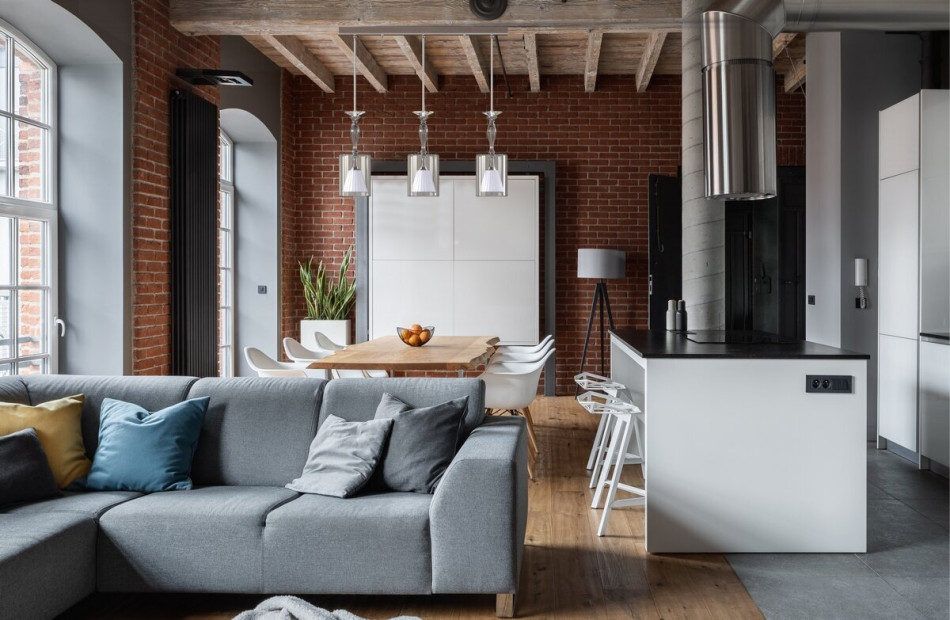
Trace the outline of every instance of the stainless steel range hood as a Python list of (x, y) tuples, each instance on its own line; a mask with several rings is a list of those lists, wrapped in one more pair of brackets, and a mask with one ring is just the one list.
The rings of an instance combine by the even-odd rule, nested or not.
[(895, 0), (718, 0), (702, 14), (702, 51), (705, 182), (706, 197), (723, 200), (753, 200), (774, 197), (776, 190), (775, 83), (772, 61), (772, 39), (782, 31), (801, 32), (847, 30), (876, 30), (919, 31), (946, 30), (950, 21), (950, 4), (945, 0), (914, 0), (907, 2)]

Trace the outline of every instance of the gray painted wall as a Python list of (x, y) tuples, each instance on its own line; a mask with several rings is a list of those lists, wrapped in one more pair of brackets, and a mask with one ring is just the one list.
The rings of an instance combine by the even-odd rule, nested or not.
[(231, 87), (221, 88), (221, 109), (238, 108), (249, 112), (262, 122), (280, 146), (281, 130), (281, 84), (282, 70), (242, 37), (222, 36), (221, 41), (222, 68), (242, 71), (254, 80), (253, 87)]
[[(877, 401), (877, 356), (878, 190), (878, 112), (918, 91), (920, 86), (920, 44), (917, 37), (868, 32), (808, 34), (807, 135), (807, 206), (806, 273), (808, 294), (817, 294), (817, 305), (806, 305), (806, 330), (808, 339), (870, 354), (868, 369), (868, 404), (867, 439), (876, 438)], [(855, 309), (854, 258), (869, 258), (869, 309)]]

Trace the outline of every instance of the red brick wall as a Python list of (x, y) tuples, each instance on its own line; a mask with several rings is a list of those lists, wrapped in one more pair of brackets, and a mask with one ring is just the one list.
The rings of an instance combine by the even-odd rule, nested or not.
[[(526, 78), (511, 76), (512, 99), (500, 88), (496, 95), (496, 107), (504, 112), (499, 121), (498, 150), (514, 160), (555, 160), (557, 169), (557, 294), (557, 392), (569, 394), (580, 360), (593, 286), (590, 281), (576, 279), (576, 254), (578, 247), (610, 247), (627, 251), (628, 278), (608, 283), (616, 324), (646, 328), (648, 316), (647, 276), (648, 174), (676, 175), (680, 159), (680, 79), (675, 76), (655, 76), (647, 93), (637, 94), (633, 77), (600, 76), (596, 93), (585, 93), (580, 76), (546, 76), (541, 93), (529, 93)], [(355, 240), (353, 200), (337, 196), (337, 155), (348, 150), (348, 119), (344, 116), (351, 94), (348, 81), (339, 79), (335, 95), (325, 94), (307, 79), (295, 77), (290, 98), (285, 90), (285, 146), (289, 125), (293, 140), (292, 173), (285, 153), (283, 219), (284, 264), (283, 335), (295, 335), (305, 309), (296, 272), (296, 261), (311, 256), (337, 266), (343, 252)], [(420, 87), (415, 77), (391, 76), (389, 93), (379, 95), (361, 80), (358, 107), (365, 110), (361, 148), (377, 159), (401, 159), (418, 146), (417, 122), (411, 112), (419, 107)], [(443, 76), (439, 93), (427, 95), (427, 104), (436, 113), (430, 125), (430, 150), (440, 155), (443, 161), (470, 159), (485, 149), (483, 111), (488, 101), (468, 76)], [(799, 94), (786, 95), (778, 84), (779, 165), (804, 165), (804, 98)], [(588, 369), (599, 368), (599, 347), (589, 353)], [(294, 198), (287, 197), (288, 176), (292, 178)]]
[[(132, 146), (132, 317), (133, 324), (132, 371), (136, 374), (168, 374), (170, 366), (169, 163), (169, 98), (171, 90), (192, 88), (174, 76), (177, 67), (217, 67), (221, 64), (218, 37), (187, 37), (172, 29), (168, 19), (168, 0), (133, 0), (133, 34), (134, 40)], [(219, 101), (217, 88), (201, 87), (193, 90), (217, 105)]]
[(788, 94), (784, 93), (784, 80), (782, 76), (777, 76), (776, 110), (777, 164), (781, 166), (805, 166), (805, 97), (803, 89), (797, 89), (793, 92)]
[(289, 336), (299, 338), (298, 320), (303, 317), (296, 314), (294, 305), (296, 298), (302, 304), (297, 262), (300, 258), (297, 251), (296, 221), (293, 216), (296, 203), (296, 189), (294, 175), (294, 160), (296, 152), (296, 124), (293, 119), (294, 93), (295, 89), (293, 76), (284, 70), (281, 83), (282, 147), (280, 166), (281, 215), (280, 220), (282, 245), (281, 250), (281, 305), (280, 314), (282, 337)]

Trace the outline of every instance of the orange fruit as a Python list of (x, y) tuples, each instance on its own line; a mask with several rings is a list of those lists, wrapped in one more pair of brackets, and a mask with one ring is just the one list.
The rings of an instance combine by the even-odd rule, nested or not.
[(413, 346), (417, 346), (421, 345), (420, 336), (416, 334), (413, 334), (408, 338), (407, 343)]
[(420, 332), (419, 337), (421, 343), (425, 343), (429, 340), (431, 336), (431, 332), (427, 329), (424, 329)]
[(411, 331), (408, 329), (402, 329), (400, 333), (401, 338), (405, 341), (406, 340), (408, 340), (411, 335)]
[(417, 324), (413, 324), (410, 329), (412, 333), (417, 334), (419, 334), (422, 330), (422, 329), (421, 325)]

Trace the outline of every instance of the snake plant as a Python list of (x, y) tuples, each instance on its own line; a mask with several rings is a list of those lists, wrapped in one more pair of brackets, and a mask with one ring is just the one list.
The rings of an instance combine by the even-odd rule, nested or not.
[(307, 319), (314, 320), (344, 320), (349, 318), (350, 311), (355, 299), (355, 283), (347, 277), (352, 255), (352, 246), (345, 251), (339, 270), (335, 275), (329, 279), (324, 261), (320, 261), (316, 269), (312, 269), (313, 256), (305, 262), (299, 262), (300, 272), (300, 277), (304, 290), (304, 295), (307, 307)]

